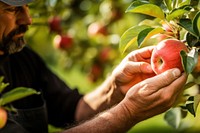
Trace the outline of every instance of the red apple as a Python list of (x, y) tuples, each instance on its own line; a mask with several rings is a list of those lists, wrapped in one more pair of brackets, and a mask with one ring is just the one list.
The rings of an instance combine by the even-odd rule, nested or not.
[(159, 74), (169, 69), (175, 68), (179, 68), (182, 72), (183, 70), (182, 63), (180, 53), (183, 50), (187, 52), (188, 51), (187, 47), (184, 43), (179, 40), (175, 39), (167, 39), (158, 43), (156, 47), (154, 49), (152, 53), (151, 60), (151, 64), (153, 71), (157, 74)]
[(56, 35), (53, 41), (54, 41), (54, 45), (56, 48), (65, 50), (71, 48), (73, 43), (73, 38), (70, 36), (66, 34), (67, 35)]
[(1, 107), (0, 108), (0, 129), (4, 127), (7, 121), (7, 113), (5, 109)]
[(53, 32), (61, 34), (62, 30), (61, 23), (61, 18), (57, 16), (55, 16), (50, 18), (49, 18), (48, 22), (50, 30), (50, 32)]

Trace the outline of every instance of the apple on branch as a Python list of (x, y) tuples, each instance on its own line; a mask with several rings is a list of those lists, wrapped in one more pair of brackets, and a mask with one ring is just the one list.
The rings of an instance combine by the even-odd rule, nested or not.
[(167, 39), (158, 43), (155, 47), (152, 53), (151, 60), (151, 64), (153, 71), (157, 74), (159, 74), (169, 69), (175, 68), (179, 68), (182, 72), (183, 70), (183, 69), (180, 52), (183, 50), (186, 52), (188, 52), (188, 48), (187, 47), (184, 43), (179, 40), (175, 39)]

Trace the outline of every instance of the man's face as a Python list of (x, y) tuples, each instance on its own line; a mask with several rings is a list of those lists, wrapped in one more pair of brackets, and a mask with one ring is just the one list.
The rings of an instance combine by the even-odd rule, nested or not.
[(28, 27), (32, 22), (31, 18), (29, 14), (29, 10), (27, 5), (21, 6), (20, 7), (12, 6), (0, 2), (0, 51), (4, 53), (5, 54), (11, 54), (19, 51), (23, 48), (25, 44), (24, 37), (24, 33), (27, 31)]

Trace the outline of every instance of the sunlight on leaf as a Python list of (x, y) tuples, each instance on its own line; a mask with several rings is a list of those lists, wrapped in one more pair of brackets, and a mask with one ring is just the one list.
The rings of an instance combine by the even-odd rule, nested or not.
[[(129, 29), (125, 32), (124, 33), (121, 37), (119, 45), (119, 50), (120, 48), (121, 53), (124, 53), (130, 45), (135, 45), (133, 44), (137, 43), (137, 35), (143, 30), (147, 28), (149, 28), (149, 26), (142, 25), (140, 26), (135, 26)], [(138, 48), (136, 44), (134, 48)]]
[(173, 9), (172, 4), (172, 0), (164, 0), (164, 2), (169, 11), (171, 11)]
[(144, 25), (149, 26), (154, 28), (160, 26), (162, 26), (160, 23), (161, 20), (158, 18), (154, 18), (156, 19), (145, 19), (140, 22), (139, 25)]
[(161, 8), (156, 5), (152, 4), (146, 4), (138, 5), (138, 3), (133, 2), (128, 8), (126, 11), (126, 12), (139, 13), (147, 15), (158, 18), (162, 19), (166, 18), (165, 17), (164, 13)]
[(182, 16), (189, 11), (182, 9), (178, 9), (174, 11), (173, 12), (166, 16), (166, 18), (168, 21), (178, 18)]
[(153, 36), (160, 33), (163, 33), (165, 31), (160, 27), (156, 27), (158, 28), (148, 28), (140, 32), (137, 39), (138, 43), (138, 47), (139, 47), (147, 40)]
[(138, 34), (137, 43), (138, 41), (138, 47), (140, 47), (145, 39), (149, 32), (150, 32), (155, 28), (148, 28), (146, 29), (145, 29)]
[(183, 1), (179, 2), (178, 7), (183, 7), (181, 6), (189, 5), (191, 0), (181, 0)]

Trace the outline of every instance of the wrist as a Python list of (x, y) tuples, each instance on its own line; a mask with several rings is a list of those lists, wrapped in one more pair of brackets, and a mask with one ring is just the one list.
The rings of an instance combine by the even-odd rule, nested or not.
[(135, 125), (141, 121), (142, 121), (140, 117), (141, 117), (139, 113), (138, 115), (137, 109), (138, 111), (138, 108), (133, 106), (133, 104), (125, 98), (118, 104), (121, 106), (121, 107), (123, 111), (127, 118), (128, 119), (133, 120), (131, 124), (134, 125)]
[(107, 103), (111, 105), (113, 105), (117, 104), (123, 100), (125, 96), (117, 86), (114, 79), (112, 77), (108, 77), (108, 81), (107, 79), (104, 83), (105, 86), (108, 86), (103, 88), (105, 88), (104, 91), (104, 95), (107, 95)]

